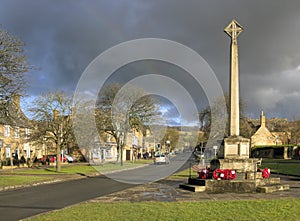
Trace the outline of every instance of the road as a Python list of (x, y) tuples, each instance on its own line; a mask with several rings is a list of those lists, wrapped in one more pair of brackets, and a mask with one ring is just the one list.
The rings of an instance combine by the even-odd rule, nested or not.
[(115, 181), (104, 176), (99, 176), (97, 177), (93, 177), (82, 179), (37, 186), (15, 190), (9, 191), (4, 191), (0, 192), (0, 220), (7, 221), (14, 220), (18, 220), (38, 214), (56, 209), (60, 209), (64, 207), (101, 196), (103, 196), (115, 192), (120, 191), (133, 186), (133, 185), (121, 183)]
[(151, 182), (164, 178), (170, 175), (179, 169), (187, 166), (186, 160), (190, 154), (181, 154), (172, 158), (169, 164), (165, 165), (150, 165), (140, 168), (109, 174), (105, 176), (90, 177), (58, 183), (48, 184), (13, 190), (0, 192), (0, 220), (10, 221), (11, 220), (19, 220), (41, 213), (63, 208), (67, 206), (116, 192), (132, 187), (136, 184)]
[(165, 165), (154, 165), (154, 164), (132, 170), (123, 171), (119, 173), (114, 173), (105, 175), (117, 181), (121, 182), (133, 184), (142, 184), (152, 182), (163, 179), (169, 176), (179, 170), (181, 170), (188, 167), (187, 159), (191, 159), (191, 153), (182, 153), (177, 155), (170, 158), (170, 163), (169, 163)]

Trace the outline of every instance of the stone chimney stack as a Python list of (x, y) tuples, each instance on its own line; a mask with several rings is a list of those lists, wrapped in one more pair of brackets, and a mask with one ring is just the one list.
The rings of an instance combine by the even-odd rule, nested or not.
[(58, 118), (60, 113), (58, 110), (54, 109), (53, 112), (53, 118), (54, 120)]
[(266, 121), (265, 116), (263, 112), (262, 110), (260, 118), (260, 123), (261, 127), (265, 127), (266, 125)]

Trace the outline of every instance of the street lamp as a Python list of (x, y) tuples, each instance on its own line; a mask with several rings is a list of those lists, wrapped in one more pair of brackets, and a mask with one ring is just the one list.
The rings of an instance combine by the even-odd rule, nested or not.
[(122, 132), (121, 132), (119, 137), (120, 141), (120, 152), (121, 150), (120, 157), (120, 165), (123, 166), (123, 141), (124, 137), (122, 136), (124, 136)]

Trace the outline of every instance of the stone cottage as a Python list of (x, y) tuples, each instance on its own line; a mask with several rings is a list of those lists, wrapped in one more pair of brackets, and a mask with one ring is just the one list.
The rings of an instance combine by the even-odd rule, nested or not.
[(266, 126), (266, 118), (263, 112), (261, 112), (260, 121), (260, 125), (256, 131), (251, 137), (251, 148), (253, 148), (255, 146), (264, 146), (271, 145), (269, 146), (276, 145), (288, 144), (291, 136), (292, 135), (288, 132), (270, 132), (268, 128)]
[(7, 103), (2, 102), (0, 113), (0, 166), (10, 165), (14, 164), (15, 165), (24, 164), (32, 160), (35, 153), (35, 149), (29, 141), (29, 137), (32, 129), (32, 125), (29, 119), (25, 115), (22, 111), (20, 105), (20, 96), (16, 95)]

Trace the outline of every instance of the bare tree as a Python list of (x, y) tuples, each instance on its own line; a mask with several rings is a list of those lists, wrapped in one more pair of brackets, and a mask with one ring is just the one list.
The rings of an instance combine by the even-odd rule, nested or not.
[(74, 137), (72, 125), (72, 117), (71, 98), (62, 92), (56, 92), (54, 93), (50, 93), (44, 94), (36, 98), (32, 103), (28, 110), (32, 117), (35, 121), (35, 129), (31, 135), (31, 141), (40, 143), (45, 142), (54, 144), (56, 151), (56, 171), (59, 172), (61, 171), (61, 150), (69, 144), (67, 143), (74, 142)]
[(96, 107), (96, 118), (97, 128), (101, 131), (103, 131), (112, 136), (115, 140), (117, 144), (117, 149), (120, 154), (122, 164), (122, 149), (126, 144), (127, 140), (127, 136), (131, 129), (136, 129), (134, 130), (140, 131), (144, 134), (150, 123), (152, 118), (158, 114), (157, 109), (155, 105), (155, 100), (150, 96), (145, 94), (144, 90), (131, 86), (123, 87), (119, 84), (110, 84), (105, 87), (101, 90), (99, 97)]
[(24, 43), (19, 40), (18, 38), (11, 35), (7, 32), (1, 29), (0, 30), (0, 90), (1, 110), (5, 112), (8, 103), (13, 96), (14, 95), (19, 95), (23, 93), (27, 85), (25, 78), (25, 73), (32, 68), (27, 62), (23, 47), (24, 47)]
[(85, 160), (90, 161), (92, 158), (92, 149), (95, 145), (96, 140), (98, 140), (99, 134), (97, 130), (94, 126), (95, 126), (95, 114), (94, 110), (95, 108), (93, 102), (89, 98), (85, 97), (74, 97), (73, 100), (72, 113), (74, 134), (76, 138), (76, 144), (80, 149), (85, 158)]
[[(215, 129), (214, 131), (225, 136), (228, 136), (229, 128), (228, 114), (230, 113), (229, 104), (229, 96), (225, 94), (224, 100), (225, 98), (226, 106), (226, 110), (222, 110), (219, 99), (222, 99), (220, 98), (216, 99), (211, 106), (205, 107), (199, 114), (199, 119), (201, 124), (201, 128), (200, 128), (204, 133), (205, 139), (208, 139), (208, 137), (211, 131), (213, 126)], [(252, 128), (248, 125), (244, 112), (245, 112), (246, 104), (241, 98), (239, 103), (240, 113), (240, 132), (242, 136), (249, 137), (253, 134)], [(215, 125), (212, 125), (212, 118), (211, 114), (213, 110), (216, 120), (214, 121)], [(217, 128), (224, 128), (219, 125), (226, 124), (225, 131), (221, 131)]]

